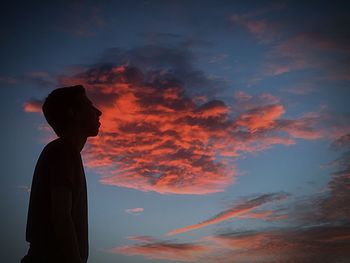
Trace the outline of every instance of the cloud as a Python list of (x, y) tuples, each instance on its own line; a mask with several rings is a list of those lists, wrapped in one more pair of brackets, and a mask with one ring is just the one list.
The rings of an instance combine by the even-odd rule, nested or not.
[[(274, 144), (294, 144), (293, 137), (310, 139), (310, 135), (302, 136), (301, 131), (304, 125), (308, 127), (308, 132), (313, 133), (312, 127), (307, 122), (277, 122), (285, 110), (283, 106), (279, 104), (257, 106), (242, 113), (235, 119), (230, 118), (231, 109), (225, 102), (217, 100), (209, 100), (203, 103), (186, 95), (185, 91), (181, 85), (173, 79), (168, 79), (169, 75), (162, 73), (152, 73), (150, 82), (145, 81), (151, 77), (134, 68), (120, 66), (108, 68), (97, 68), (82, 75), (74, 83), (84, 83), (92, 96), (104, 113), (101, 118), (102, 124), (99, 140), (92, 140), (88, 150), (87, 166), (105, 169), (108, 166), (112, 168), (109, 173), (103, 172), (101, 183), (163, 193), (190, 194), (205, 194), (223, 191), (225, 187), (233, 182), (235, 173), (234, 164), (227, 165), (227, 161), (218, 157), (227, 158), (231, 156), (237, 156), (241, 153), (260, 151), (268, 148)], [(272, 96), (264, 96), (265, 100), (277, 100)], [(287, 131), (287, 136), (276, 133)]]
[(21, 190), (24, 191), (29, 194), (31, 191), (31, 187), (26, 185), (19, 185), (17, 186), (16, 187), (16, 188)]
[(174, 261), (189, 262), (193, 262), (197, 261), (211, 251), (211, 247), (196, 243), (179, 243), (168, 241), (158, 241), (150, 237), (146, 237), (136, 238), (133, 237), (130, 239), (140, 241), (142, 242), (139, 244), (118, 247), (108, 250), (109, 252), (114, 253), (122, 254), (131, 256), (136, 255), (143, 256), (149, 259), (167, 260)]
[(285, 2), (283, 1), (278, 3), (269, 3), (262, 8), (258, 8), (254, 10), (244, 13), (237, 14), (239, 13), (234, 14), (229, 17), (229, 21), (234, 25), (239, 25), (246, 29), (260, 42), (266, 44), (273, 42), (277, 38), (279, 34), (279, 30), (281, 23), (266, 19), (267, 15), (270, 15), (275, 12), (283, 10), (286, 6)]
[(266, 129), (271, 128), (272, 125), (274, 125), (276, 119), (278, 119), (285, 111), (283, 106), (278, 104), (276, 105), (269, 105), (258, 107), (255, 108), (245, 113), (240, 115), (236, 122), (236, 123), (242, 127), (244, 127), (249, 130), (247, 131), (253, 132), (257, 131), (259, 129)]
[(268, 21), (265, 19), (261, 19), (247, 18), (247, 17), (243, 15), (239, 15), (235, 14), (230, 17), (230, 21), (234, 24), (237, 24), (247, 29), (250, 33), (254, 35), (259, 42), (265, 43), (269, 43), (273, 41), (276, 37), (276, 32), (277, 24), (270, 22), (272, 21)]
[[(322, 193), (299, 199), (295, 199), (273, 210), (261, 210), (261, 206), (267, 203), (285, 199), (286, 195), (282, 193), (264, 194), (254, 198), (247, 198), (231, 208), (201, 223), (171, 231), (170, 234), (177, 234), (220, 222), (235, 217), (242, 219), (247, 218), (263, 219), (269, 221), (289, 218), (283, 225), (274, 225), (274, 228), (266, 228), (243, 231), (233, 231), (221, 230), (219, 234), (204, 237), (195, 243), (203, 249), (194, 257), (186, 256), (190, 261), (199, 262), (255, 262), (260, 263), (277, 262), (281, 263), (302, 262), (346, 262), (350, 255), (348, 248), (350, 244), (350, 211), (348, 205), (350, 201), (349, 168), (350, 155), (348, 150), (350, 146), (350, 134), (346, 134), (334, 139), (331, 148), (343, 152), (333, 165), (338, 171), (333, 172), (327, 188)], [(143, 243), (138, 245), (119, 247), (115, 252), (130, 255), (142, 255), (147, 257), (172, 260), (171, 254), (166, 258), (162, 252), (158, 250), (160, 242), (150, 237), (133, 237), (129, 238)]]
[(277, 76), (292, 71), (310, 69), (322, 73), (319, 79), (337, 81), (349, 81), (349, 65), (350, 59), (349, 38), (349, 34), (346, 28), (350, 25), (350, 19), (339, 16), (337, 19), (332, 18), (332, 20), (327, 19), (310, 29), (300, 29), (292, 36), (286, 37), (281, 41), (275, 42), (270, 51), (266, 56), (266, 60), (262, 65), (263, 75), (270, 76)]
[(240, 218), (259, 219), (267, 221), (274, 221), (288, 219), (289, 216), (285, 213), (284, 209), (278, 209), (276, 210), (270, 210), (254, 211), (240, 215), (237, 217)]
[[(166, 194), (207, 194), (221, 192), (228, 186), (234, 182), (236, 174), (235, 157), (265, 150), (277, 144), (291, 145), (296, 143), (295, 139), (315, 139), (320, 138), (319, 132), (315, 129), (316, 123), (306, 116), (298, 119), (282, 119), (286, 110), (279, 98), (268, 92), (255, 96), (242, 92), (236, 92), (235, 101), (216, 100), (213, 94), (216, 88), (225, 89), (224, 82), (213, 78), (193, 67), (194, 56), (189, 50), (172, 47), (145, 46), (128, 50), (112, 49), (104, 55), (105, 60), (108, 53), (111, 58), (128, 64), (100, 63), (83, 68), (78, 72), (57, 77), (61, 86), (81, 84), (85, 86), (88, 95), (102, 111), (100, 132), (98, 137), (90, 139), (84, 151), (86, 165), (101, 174), (100, 183)], [(24, 108), (28, 111), (39, 111), (40, 100), (29, 100)]]
[(350, 256), (350, 252), (348, 248), (350, 245), (350, 210), (348, 204), (350, 201), (350, 173), (349, 134), (345, 134), (338, 138), (336, 138), (332, 144), (332, 148), (343, 152), (331, 167), (338, 169), (331, 174), (330, 180), (326, 188), (321, 193), (294, 200), (286, 207), (282, 209), (290, 224), (279, 228), (275, 226), (273, 229), (264, 229), (249, 231), (225, 231), (217, 235), (206, 237), (205, 240), (213, 242), (217, 244), (218, 251), (212, 253), (212, 262), (217, 262), (219, 259), (222, 262), (275, 262), (287, 263), (292, 262), (346, 262)]
[(332, 173), (332, 177), (328, 184), (328, 188), (324, 196), (316, 199), (319, 209), (315, 215), (310, 217), (316, 220), (323, 222), (328, 222), (346, 224), (350, 224), (350, 209), (348, 205), (347, 205), (350, 201), (350, 132), (335, 139), (330, 147), (339, 151), (342, 151), (340, 155), (337, 159), (333, 161), (333, 167), (338, 169)]
[(0, 83), (2, 83), (12, 85), (18, 83), (18, 80), (16, 78), (8, 76), (0, 76)]
[(350, 147), (350, 134), (344, 134), (333, 141), (331, 147), (334, 149), (345, 149)]
[(297, 21), (291, 23), (290, 18), (277, 17), (270, 13), (280, 10), (286, 6), (286, 2), (278, 6), (277, 5), (266, 8), (261, 8), (251, 12), (231, 15), (229, 19), (232, 25), (241, 27), (247, 30), (259, 43), (263, 43), (269, 49), (264, 55), (257, 73), (248, 81), (252, 84), (267, 77), (277, 77), (291, 72), (308, 70), (308, 72), (317, 73), (317, 80), (337, 81), (341, 81), (345, 82), (350, 80), (349, 63), (350, 65), (349, 31), (350, 19), (345, 15), (340, 13), (336, 15), (332, 15), (329, 13), (323, 15), (322, 21), (318, 19), (313, 20), (309, 19), (303, 22)]
[(129, 214), (133, 214), (138, 215), (144, 211), (144, 208), (128, 208), (130, 209), (126, 209), (125, 212)]
[(38, 86), (38, 87), (49, 88), (55, 87), (55, 85), (57, 82), (56, 76), (45, 71), (31, 71), (33, 72), (29, 72), (24, 76), (22, 78), (22, 82), (25, 83), (30, 82)]
[(40, 113), (42, 112), (42, 106), (43, 102), (40, 100), (36, 99), (32, 99), (24, 103), (23, 107), (25, 112)]
[(296, 85), (290, 86), (290, 87), (286, 89), (286, 92), (297, 95), (305, 95), (316, 92), (316, 87), (309, 81), (305, 83), (301, 83)]
[(345, 248), (350, 245), (350, 228), (341, 226), (315, 226), (313, 227), (293, 227), (276, 230), (239, 232), (230, 233), (209, 237), (206, 239), (216, 243), (226, 250), (222, 250), (221, 254), (217, 254), (216, 259), (223, 259), (219, 262), (278, 262), (282, 263), (297, 262), (345, 262), (350, 255), (349, 250)]
[(202, 228), (211, 225), (216, 224), (229, 219), (243, 215), (249, 213), (252, 215), (251, 211), (254, 209), (259, 207), (267, 203), (282, 200), (287, 198), (287, 195), (283, 193), (273, 193), (271, 194), (264, 194), (250, 200), (246, 200), (240, 203), (235, 205), (231, 208), (220, 213), (215, 216), (200, 223), (173, 230), (167, 233), (167, 235), (174, 235)]

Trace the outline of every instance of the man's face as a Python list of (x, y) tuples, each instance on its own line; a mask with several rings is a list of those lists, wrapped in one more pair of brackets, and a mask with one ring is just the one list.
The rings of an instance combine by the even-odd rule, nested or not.
[(98, 135), (100, 125), (99, 118), (102, 114), (102, 112), (95, 107), (92, 103), (86, 96), (87, 95), (82, 95), (81, 98), (81, 107), (79, 107), (79, 109), (77, 113), (77, 118), (80, 125), (81, 131), (88, 137), (93, 137)]

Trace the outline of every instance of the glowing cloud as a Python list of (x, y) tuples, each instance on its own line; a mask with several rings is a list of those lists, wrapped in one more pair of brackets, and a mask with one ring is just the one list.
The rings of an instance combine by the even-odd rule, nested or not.
[(256, 208), (266, 203), (285, 199), (288, 196), (285, 194), (277, 193), (275, 194), (265, 194), (260, 196), (253, 199), (248, 200), (232, 207), (232, 208), (222, 212), (219, 214), (211, 218), (200, 223), (188, 226), (168, 232), (167, 235), (174, 235), (190, 231), (211, 225), (216, 224), (229, 219), (240, 216), (247, 213)]
[[(122, 65), (116, 66), (103, 64), (85, 70), (70, 77), (60, 77), (61, 86), (77, 84), (84, 85), (89, 96), (102, 112), (100, 133), (98, 137), (89, 139), (89, 143), (84, 151), (86, 165), (101, 174), (100, 183), (161, 193), (182, 194), (206, 194), (224, 191), (227, 186), (233, 183), (236, 169), (233, 158), (243, 154), (265, 150), (276, 144), (290, 145), (295, 143), (294, 138), (314, 139), (319, 137), (310, 124), (303, 119), (293, 120), (280, 119), (286, 110), (277, 97), (266, 93), (255, 97), (242, 92), (237, 92), (236, 101), (231, 107), (221, 100), (209, 100), (206, 95), (190, 96), (172, 73), (162, 70), (141, 71), (139, 68)], [(25, 111), (39, 111), (40, 100), (33, 100), (26, 104)], [(202, 77), (201, 82), (205, 83), (206, 79)]]
[[(193, 55), (187, 50), (150, 46), (146, 46), (108, 55), (120, 61), (128, 57), (128, 64), (98, 64), (73, 72), (71, 76), (59, 76), (59, 87), (78, 84), (84, 85), (88, 95), (102, 112), (99, 137), (90, 138), (84, 150), (85, 164), (101, 175), (100, 183), (146, 191), (153, 191), (164, 194), (208, 194), (224, 191), (227, 186), (234, 183), (236, 174), (235, 158), (242, 155), (265, 150), (277, 144), (291, 145), (296, 143), (295, 138), (316, 139), (322, 135), (315, 127), (315, 122), (310, 122), (310, 118), (290, 119), (282, 119), (286, 110), (277, 96), (267, 93), (254, 96), (237, 90), (234, 101), (211, 100), (209, 88), (221, 86), (220, 80), (207, 77), (205, 73), (193, 68), (190, 59)], [(31, 100), (25, 105), (25, 110), (31, 112), (39, 112), (40, 100)]]
[(40, 113), (42, 112), (41, 106), (42, 108), (42, 102), (41, 100), (33, 99), (29, 101), (25, 103), (24, 103), (23, 107), (25, 112), (29, 112)]

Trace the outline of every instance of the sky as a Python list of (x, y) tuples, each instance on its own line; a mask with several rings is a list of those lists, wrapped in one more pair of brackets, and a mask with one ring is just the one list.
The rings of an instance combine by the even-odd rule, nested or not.
[(25, 228), (32, 176), (37, 159), (44, 146), (56, 137), (41, 112), (42, 101), (54, 88), (83, 84), (89, 97), (102, 112), (100, 133), (97, 137), (89, 138), (82, 153), (88, 185), (90, 262), (122, 263), (159, 262), (224, 262), (345, 262), (350, 256), (350, 165), (350, 88), (350, 23), (347, 1), (195, 1), (149, 1), (41, 1), (3, 2), (0, 18), (1, 34), (0, 92), (2, 128), (0, 132), (1, 153), (1, 258), (7, 262), (18, 262), (26, 252)]

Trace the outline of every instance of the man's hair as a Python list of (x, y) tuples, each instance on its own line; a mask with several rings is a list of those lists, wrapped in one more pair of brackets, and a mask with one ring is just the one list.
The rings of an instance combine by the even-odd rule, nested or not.
[(85, 95), (85, 88), (81, 85), (72, 86), (59, 88), (52, 91), (47, 97), (42, 107), (43, 113), (48, 123), (53, 129), (57, 136), (62, 136), (65, 131), (67, 126), (71, 124), (71, 120), (68, 114), (70, 109), (75, 109), (79, 108), (80, 104), (80, 99), (82, 95)]

